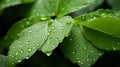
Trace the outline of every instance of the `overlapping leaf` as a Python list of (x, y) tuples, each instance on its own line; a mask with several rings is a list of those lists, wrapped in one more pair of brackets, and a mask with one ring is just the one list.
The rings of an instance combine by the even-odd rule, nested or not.
[(39, 47), (43, 45), (44, 42), (47, 38), (47, 31), (48, 27), (47, 22), (41, 22), (36, 24), (35, 24), (21, 31), (18, 35), (18, 39), (15, 40), (11, 45), (9, 49), (8, 56), (7, 57), (9, 61), (9, 67), (12, 67), (16, 64), (20, 62), (24, 59), (27, 59), (34, 54)]
[(12, 28), (8, 31), (7, 35), (6, 35), (4, 40), (6, 41), (6, 45), (9, 46), (12, 42), (18, 38), (18, 34), (24, 29), (33, 25), (40, 22), (40, 20), (41, 22), (43, 18), (44, 20), (48, 18), (44, 17), (41, 18), (40, 16), (31, 16), (31, 17), (23, 19), (24, 20), (19, 21), (12, 26)]
[(43, 16), (41, 15), (50, 16), (63, 16), (70, 13), (85, 7), (93, 3), (95, 1), (93, 0), (37, 0), (32, 6), (30, 10), (29, 11), (27, 16), (36, 15), (40, 15)]
[[(85, 26), (84, 28), (83, 26), (84, 30), (84, 32), (86, 36), (93, 44), (101, 49), (110, 50), (120, 50), (120, 20), (115, 18), (107, 17), (101, 17), (103, 18), (99, 18), (91, 22), (83, 23), (84, 26)], [(86, 27), (87, 27), (86, 29), (85, 27)]]
[(74, 25), (70, 33), (70, 34), (71, 35), (66, 38), (65, 39), (62, 44), (61, 49), (62, 47), (62, 51), (66, 57), (67, 58), (69, 58), (73, 63), (77, 63), (78, 64), (82, 67), (89, 67), (96, 62), (100, 55), (102, 55), (101, 51), (97, 49), (86, 39), (82, 33), (79, 25)]
[(47, 40), (44, 44), (39, 50), (42, 50), (42, 52), (46, 53), (48, 56), (51, 55), (52, 51), (57, 47), (59, 43), (61, 43), (65, 36), (68, 36), (73, 24), (72, 19), (71, 17), (67, 16), (63, 17), (61, 17), (56, 19), (53, 21), (51, 21), (51, 24), (49, 26), (48, 36)]
[(82, 29), (86, 37), (97, 47), (101, 49), (110, 50), (120, 50), (119, 45), (119, 30), (118, 32), (119, 28), (119, 20), (120, 14), (109, 10), (98, 10), (98, 11), (91, 13), (90, 14), (81, 16), (76, 18), (76, 21), (82, 23), (80, 24), (84, 26), (83, 27)]

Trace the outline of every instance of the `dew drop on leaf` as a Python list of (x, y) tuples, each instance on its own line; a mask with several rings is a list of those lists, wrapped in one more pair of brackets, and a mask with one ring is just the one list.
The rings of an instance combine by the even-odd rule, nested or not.
[(15, 55), (18, 55), (18, 53), (17, 51)]
[(92, 54), (94, 51), (95, 50), (91, 50)]
[(26, 57), (26, 59), (29, 59), (29, 57)]
[(47, 34), (49, 36), (51, 34), (50, 30)]
[(52, 42), (47, 42), (48, 45), (52, 44), (50, 43)]
[(22, 60), (17, 61), (20, 63)]
[(29, 52), (33, 50), (31, 49), (30, 47), (28, 50)]
[(67, 37), (70, 35), (68, 34), (63, 35), (66, 37)]
[(73, 50), (72, 54), (76, 53), (74, 52)]
[(22, 53), (23, 53), (23, 51), (19, 51)]
[(29, 33), (33, 32), (31, 31), (30, 29)]
[(40, 18), (42, 20), (47, 20), (49, 18), (47, 16), (43, 15), (41, 15)]

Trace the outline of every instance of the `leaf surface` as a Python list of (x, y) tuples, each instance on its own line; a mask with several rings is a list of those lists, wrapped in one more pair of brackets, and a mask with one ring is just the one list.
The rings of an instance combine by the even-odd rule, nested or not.
[(120, 20), (115, 18), (109, 17), (103, 17), (99, 18), (93, 21), (89, 22), (83, 23), (84, 32), (86, 36), (93, 44), (101, 49), (110, 50), (120, 50)]
[(56, 47), (57, 47), (59, 43), (61, 43), (64, 38), (64, 37), (68, 36), (73, 24), (72, 19), (71, 17), (68, 16), (62, 17), (56, 19), (50, 22), (52, 23), (49, 25), (48, 37), (46, 41), (43, 45), (42, 48), (38, 49), (41, 50), (42, 50), (42, 52), (46, 53), (48, 56), (51, 55), (51, 54)]
[(71, 35), (64, 39), (64, 40), (61, 47), (62, 51), (66, 57), (67, 58), (68, 58), (74, 63), (76, 63), (82, 67), (89, 67), (96, 62), (98, 58), (102, 55), (102, 52), (96, 48), (86, 39), (81, 31), (81, 29), (79, 25), (74, 25), (70, 33), (70, 34)]
[(13, 42), (12, 43), (9, 49), (8, 56), (7, 57), (9, 61), (9, 66), (12, 67), (16, 64), (20, 62), (24, 59), (28, 59), (30, 57), (36, 52), (39, 47), (43, 45), (43, 44), (47, 38), (47, 33), (48, 27), (47, 23), (43, 22), (42, 22), (35, 24), (21, 31), (18, 35), (18, 39), (17, 39)]

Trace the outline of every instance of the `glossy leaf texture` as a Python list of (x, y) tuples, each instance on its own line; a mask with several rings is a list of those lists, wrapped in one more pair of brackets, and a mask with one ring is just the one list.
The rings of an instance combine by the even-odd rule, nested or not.
[(8, 63), (6, 56), (0, 54), (0, 67), (7, 67)]
[(73, 25), (72, 18), (69, 16), (63, 16), (65, 17), (61, 17), (51, 21), (51, 23), (49, 25), (49, 30), (47, 36), (48, 34), (48, 37), (46, 41), (43, 45), (43, 46), (38, 49), (43, 51), (42, 52), (46, 53), (48, 56), (51, 55), (51, 54), (56, 47), (57, 47), (59, 43), (61, 43), (65, 36), (66, 38), (68, 36), (71, 29)]
[(102, 54), (102, 51), (101, 51), (94, 47), (92, 43), (87, 40), (84, 36), (81, 30), (80, 25), (76, 24), (75, 24), (72, 29), (69, 36), (68, 37), (64, 39), (63, 43), (61, 45), (62, 52), (64, 53), (65, 57), (70, 59), (73, 63), (76, 63), (82, 67), (89, 67), (94, 64), (97, 60)]
[(58, 11), (58, 16), (63, 16), (67, 14), (71, 13), (78, 10), (88, 6), (94, 3), (95, 0), (60, 0)]
[(13, 6), (14, 6), (25, 3), (31, 3), (37, 1), (35, 0), (0, 0), (0, 12), (2, 12), (2, 10), (8, 7)]
[(60, 16), (58, 17), (63, 16), (65, 15), (73, 12), (80, 9), (92, 4), (94, 1), (95, 0), (37, 0), (32, 6), (27, 15), (28, 16), (34, 15), (49, 16)]
[(101, 17), (107, 17), (120, 18), (120, 13), (118, 12), (113, 11), (108, 9), (104, 10), (105, 9), (99, 9), (95, 11), (88, 14), (84, 14), (80, 16), (78, 16), (74, 18), (76, 22), (82, 23), (87, 22), (89, 22)]
[(33, 25), (27, 28), (26, 28), (23, 30), (18, 34), (18, 38), (12, 42), (11, 46), (10, 46), (7, 58), (8, 58), (9, 62), (9, 67), (14, 67), (15, 64), (16, 66), (16, 64), (21, 62), (23, 59), (27, 59), (33, 55), (37, 50), (40, 46), (42, 46), (45, 41), (47, 38), (47, 34), (48, 26), (47, 22), (40, 22), (38, 23)]
[(46, 20), (48, 18), (41, 18), (41, 16), (33, 16), (26, 18), (19, 21), (12, 26), (12, 29), (11, 27), (4, 39), (5, 43), (7, 46), (8, 48), (9, 46), (12, 42), (18, 38), (18, 34), (23, 30), (26, 28), (31, 26), (42, 21), (42, 20)]
[[(119, 40), (119, 35), (118, 37), (119, 31), (115, 31), (118, 30), (119, 27), (114, 25), (120, 25), (115, 23), (119, 23), (120, 13), (115, 12), (110, 10), (105, 10), (101, 9), (99, 10), (98, 10), (89, 14), (86, 14), (75, 18), (75, 21), (81, 23), (79, 24), (84, 26), (82, 28), (83, 32), (88, 39), (97, 47), (101, 49), (108, 50), (119, 50), (119, 42), (118, 44)], [(89, 28), (89, 24), (92, 25), (94, 25), (93, 28), (91, 25), (90, 27)], [(95, 26), (94, 24), (96, 24)], [(116, 28), (113, 28), (114, 27)], [(88, 37), (89, 36), (91, 37)]]
[(83, 23), (83, 29), (84, 33), (89, 40), (97, 47), (101, 49), (110, 50), (120, 50), (120, 22), (119, 18), (106, 17), (102, 17), (100, 18), (99, 18), (93, 21), (89, 22)]

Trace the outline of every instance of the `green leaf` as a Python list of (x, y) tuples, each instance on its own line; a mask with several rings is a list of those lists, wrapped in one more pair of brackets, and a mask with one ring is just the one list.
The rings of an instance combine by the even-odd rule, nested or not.
[(120, 50), (120, 20), (118, 18), (108, 17), (103, 17), (99, 18), (93, 21), (89, 22), (83, 23), (83, 26), (84, 30), (83, 30), (87, 38), (96, 46), (101, 49), (110, 50)]
[(37, 0), (32, 6), (27, 15), (28, 16), (34, 15), (49, 16), (63, 16), (67, 14), (71, 13), (75, 11), (85, 7), (93, 3), (95, 1), (93, 0)]
[(6, 43), (7, 48), (12, 42), (18, 38), (18, 34), (23, 30), (26, 28), (31, 26), (42, 21), (44, 19), (44, 20), (48, 18), (43, 18), (43, 16), (41, 19), (41, 16), (33, 16), (29, 17), (19, 21), (12, 26), (12, 27), (8, 32), (4, 39), (4, 40)]
[(27, 28), (26, 28), (19, 33), (18, 35), (18, 39), (15, 40), (11, 45), (9, 49), (8, 56), (7, 57), (9, 61), (9, 67), (12, 67), (16, 64), (20, 62), (24, 59), (28, 59), (30, 57), (36, 52), (39, 47), (41, 47), (47, 38), (47, 33), (48, 27), (47, 22), (40, 22), (38, 23), (33, 25)]
[(0, 0), (0, 12), (4, 9), (8, 7), (17, 5), (25, 3), (31, 3), (36, 1), (34, 0)]
[(75, 18), (74, 19), (75, 21), (80, 23), (89, 22), (101, 17), (107, 17), (120, 18), (120, 13), (112, 11), (113, 10), (110, 10), (106, 9), (108, 10), (100, 9), (99, 10), (92, 12), (88, 14), (84, 14), (80, 16), (78, 16)]
[(48, 56), (51, 55), (52, 51), (57, 47), (59, 43), (61, 43), (65, 36), (68, 36), (73, 24), (72, 19), (71, 17), (67, 16), (63, 17), (61, 17), (56, 19), (53, 21), (51, 21), (51, 24), (49, 26), (48, 36), (47, 40), (43, 45), (41, 48), (38, 49), (43, 51), (42, 52), (46, 53)]
[(70, 33), (70, 34), (71, 35), (64, 39), (64, 40), (61, 46), (62, 52), (64, 53), (65, 57), (70, 59), (73, 63), (76, 63), (82, 67), (89, 67), (94, 64), (97, 60), (102, 54), (102, 52), (94, 47), (90, 42), (86, 39), (81, 31), (81, 29), (79, 25), (75, 24), (72, 29)]
[(93, 4), (95, 0), (60, 0), (58, 11), (58, 16), (63, 16), (67, 14), (71, 13), (78, 10), (88, 6), (92, 4), (92, 2)]
[[(119, 50), (119, 47), (116, 47), (120, 45), (113, 45), (117, 42), (117, 44), (119, 39), (117, 38), (112, 38), (111, 36), (115, 35), (113, 34), (118, 34), (118, 30), (117, 32), (114, 32), (114, 29), (112, 29), (114, 25), (116, 28), (115, 23), (120, 20), (117, 20), (120, 18), (120, 14), (119, 12), (115, 12), (110, 10), (106, 10), (100, 9), (96, 11), (89, 14), (85, 14), (81, 16), (77, 17), (74, 19), (75, 21), (80, 23), (81, 26), (83, 23), (83, 28), (82, 28), (86, 37), (96, 46), (101, 49), (110, 50)], [(92, 28), (92, 26), (90, 27), (89, 26), (89, 22), (91, 24), (95, 24), (93, 23), (97, 24), (98, 22), (98, 25), (97, 25), (99, 28), (96, 27), (96, 28), (88, 30), (88, 28), (90, 28)], [(87, 24), (88, 24), (88, 26), (87, 28), (87, 26), (87, 25), (84, 25), (84, 24)], [(111, 26), (108, 26), (110, 25), (109, 23), (111, 23)], [(92, 31), (94, 30), (94, 32), (90, 32)], [(113, 41), (114, 39), (117, 41)], [(105, 41), (106, 43), (103, 42)], [(104, 32), (103, 30), (104, 28)], [(109, 33), (108, 31), (109, 29)], [(93, 41), (94, 39), (94, 43)], [(112, 41), (113, 43), (111, 43)], [(102, 24), (99, 24), (100, 23)], [(108, 25), (107, 24), (108, 22)], [(88, 37), (89, 36), (91, 37)], [(111, 47), (110, 45), (111, 44)]]
[(7, 67), (8, 64), (6, 56), (0, 54), (0, 67)]

